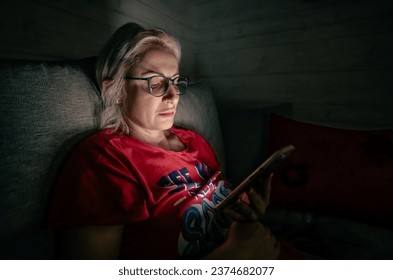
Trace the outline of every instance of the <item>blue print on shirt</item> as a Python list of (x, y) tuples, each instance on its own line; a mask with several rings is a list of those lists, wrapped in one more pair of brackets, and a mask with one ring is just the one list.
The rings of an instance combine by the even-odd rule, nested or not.
[[(185, 167), (179, 170), (175, 170), (171, 172), (167, 175), (162, 177), (156, 184), (162, 187), (170, 187), (168, 186), (175, 187), (169, 193), (175, 193), (183, 189), (194, 189), (198, 188), (202, 186), (202, 182), (194, 182), (190, 176), (189, 171)], [(212, 176), (212, 172), (206, 164), (202, 163), (195, 164), (195, 168), (200, 178), (206, 181)]]
[(204, 198), (201, 203), (195, 204), (188, 208), (183, 215), (182, 222), (182, 231), (179, 237), (178, 244), (178, 248), (179, 252), (183, 257), (187, 257), (205, 254), (224, 240), (226, 236), (228, 228), (230, 224), (230, 220), (216, 211), (214, 206), (217, 202), (222, 200), (229, 192), (228, 188), (225, 186), (224, 181), (220, 181), (216, 189), (213, 194), (212, 201)]
[[(162, 177), (157, 184), (163, 187), (172, 187), (170, 194), (186, 189), (191, 197), (199, 197), (201, 200), (187, 208), (183, 214), (181, 224), (182, 230), (178, 239), (178, 250), (181, 256), (185, 257), (189, 257), (207, 253), (210, 250), (225, 239), (230, 222), (229, 218), (223, 216), (215, 210), (215, 205), (220, 202), (223, 198), (227, 196), (230, 191), (223, 180), (218, 182), (217, 177), (219, 172), (214, 174), (205, 163), (197, 163), (194, 167), (201, 180), (197, 182), (193, 182), (191, 178), (188, 170), (184, 168), (170, 172), (167, 176)], [(207, 195), (211, 193), (211, 197)]]
[(190, 183), (193, 181), (192, 180), (189, 175), (189, 171), (185, 168), (181, 168), (183, 169), (173, 171), (166, 176), (164, 176), (159, 180), (157, 184), (160, 186), (164, 187), (174, 185), (178, 185), (184, 183)]

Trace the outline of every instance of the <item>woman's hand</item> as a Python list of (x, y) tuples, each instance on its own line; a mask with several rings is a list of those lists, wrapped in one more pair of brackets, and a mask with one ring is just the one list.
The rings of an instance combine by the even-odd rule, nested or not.
[(223, 244), (206, 256), (206, 258), (217, 259), (277, 259), (281, 253), (280, 248), (280, 244), (272, 234), (269, 229), (259, 222), (258, 221), (246, 222), (239, 222), (235, 221), (230, 227), (227, 238)]
[(265, 214), (265, 213), (270, 201), (271, 184), (273, 173), (265, 179), (263, 179), (257, 183), (255, 187), (252, 188), (237, 200), (235, 204), (228, 207), (224, 209), (224, 213), (228, 215), (233, 219), (237, 221), (260, 221)]
[(229, 215), (234, 221), (230, 227), (227, 238), (223, 244), (206, 256), (207, 258), (228, 259), (277, 259), (280, 254), (280, 244), (272, 234), (270, 230), (260, 222), (265, 213), (270, 200), (270, 195), (272, 175), (267, 178), (255, 186), (255, 189), (251, 189), (247, 192), (233, 205), (227, 207), (223, 210), (225, 214)]

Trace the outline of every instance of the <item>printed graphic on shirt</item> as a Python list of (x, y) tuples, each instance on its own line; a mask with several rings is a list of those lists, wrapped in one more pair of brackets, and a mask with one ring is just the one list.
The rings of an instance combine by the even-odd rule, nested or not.
[(224, 181), (219, 181), (217, 186), (210, 200), (206, 198), (202, 199), (202, 203), (194, 204), (187, 209), (183, 215), (182, 224), (182, 231), (179, 236), (178, 243), (178, 249), (181, 256), (186, 257), (196, 255), (203, 255), (220, 243), (225, 239), (230, 224), (230, 220), (216, 211), (214, 207), (217, 201), (221, 201), (229, 192), (228, 188), (225, 185)]
[[(170, 192), (173, 193), (183, 190), (187, 190), (190, 197), (198, 198), (196, 203), (190, 206), (184, 211), (181, 222), (181, 230), (178, 240), (178, 250), (180, 255), (185, 257), (202, 254), (207, 252), (225, 239), (231, 221), (216, 211), (214, 206), (226, 196), (230, 191), (224, 180), (218, 180), (220, 172), (212, 172), (205, 163), (196, 163), (195, 169), (202, 181), (195, 182), (191, 179), (188, 170), (185, 168), (173, 171), (159, 180), (158, 185), (165, 187), (170, 186), (177, 186)], [(183, 201), (180, 201), (173, 206), (176, 206)]]

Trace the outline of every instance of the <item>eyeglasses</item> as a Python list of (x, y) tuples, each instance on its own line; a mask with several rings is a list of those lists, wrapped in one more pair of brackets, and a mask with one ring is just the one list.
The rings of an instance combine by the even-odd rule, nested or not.
[(153, 76), (144, 78), (140, 77), (129, 77), (125, 76), (124, 79), (129, 80), (143, 80), (147, 81), (147, 86), (146, 90), (153, 96), (158, 97), (165, 95), (169, 87), (169, 83), (170, 81), (177, 91), (178, 96), (186, 93), (188, 87), (189, 81), (188, 77), (183, 76), (179, 76), (175, 78), (169, 78), (162, 75), (155, 75)]

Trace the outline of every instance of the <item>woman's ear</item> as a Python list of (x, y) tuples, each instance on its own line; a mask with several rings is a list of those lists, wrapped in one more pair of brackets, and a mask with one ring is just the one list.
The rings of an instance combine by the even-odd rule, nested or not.
[(111, 82), (113, 81), (111, 80), (104, 80), (101, 85), (101, 88), (103, 92), (106, 92), (109, 87)]
[[(107, 93), (107, 91), (113, 81), (114, 80), (112, 80), (106, 79), (108, 80), (104, 80), (101, 85), (101, 91), (105, 96)], [(122, 104), (122, 100), (120, 99), (116, 99), (115, 102), (116, 105), (118, 105)]]

